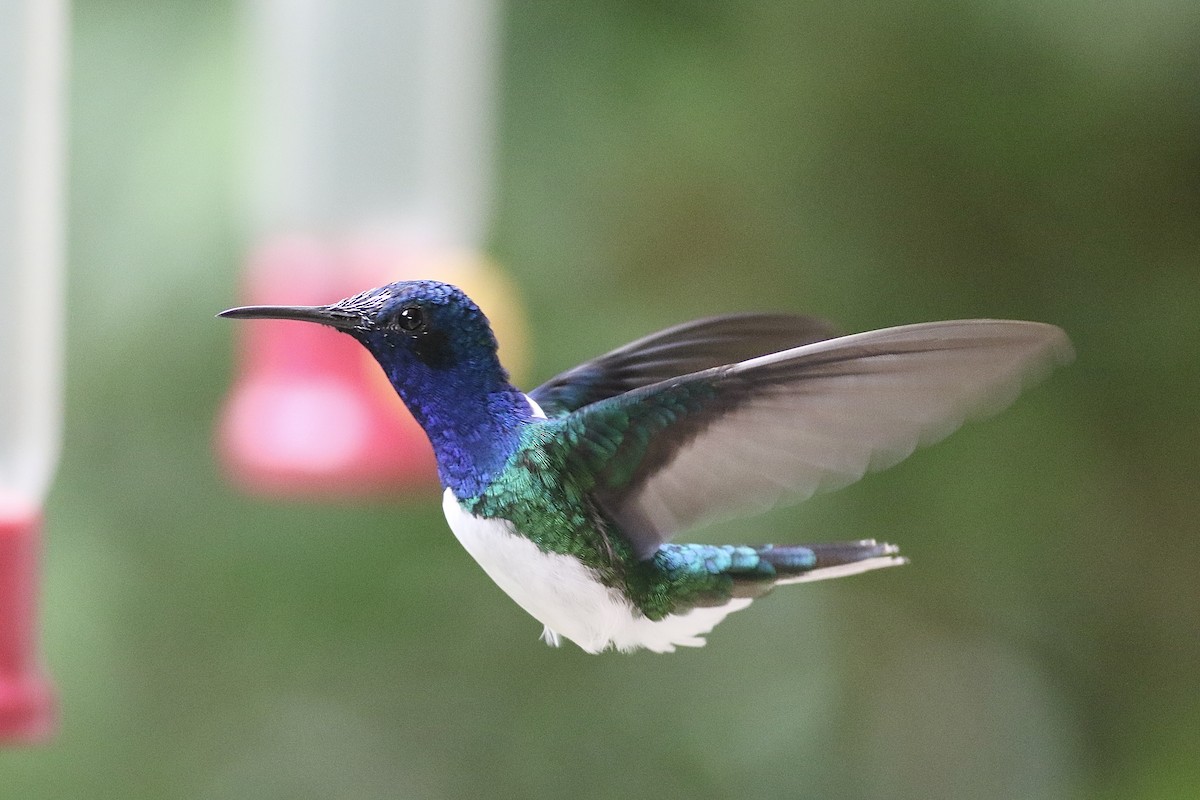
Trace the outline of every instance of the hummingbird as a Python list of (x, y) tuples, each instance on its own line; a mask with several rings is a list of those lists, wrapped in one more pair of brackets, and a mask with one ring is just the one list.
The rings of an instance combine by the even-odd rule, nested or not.
[(997, 411), (1014, 400), (1021, 388), (1073, 357), (1065, 332), (1045, 323), (983, 319), (921, 323), (841, 336), (818, 318), (778, 313), (742, 313), (699, 319), (646, 336), (559, 374), (526, 394), (511, 383), (487, 317), (460, 288), (430, 279), (390, 283), (324, 306), (246, 306), (223, 311), (219, 317), (281, 319), (315, 323), (349, 334), (370, 352), (433, 445), (448, 525), (462, 545), (502, 590), (545, 627), (541, 639), (555, 647), (566, 637), (588, 653), (699, 647), (717, 623), (777, 586), (845, 576), (907, 563), (896, 546), (871, 539), (810, 544), (724, 545), (674, 543), (673, 536), (708, 521), (744, 514), (852, 483), (869, 470), (885, 469), (957, 428), (967, 418)]

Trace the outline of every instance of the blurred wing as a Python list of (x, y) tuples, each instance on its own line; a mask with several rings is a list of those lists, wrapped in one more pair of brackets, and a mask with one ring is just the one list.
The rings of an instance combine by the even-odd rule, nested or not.
[(675, 326), (640, 339), (560, 374), (533, 390), (530, 395), (550, 418), (554, 418), (599, 401), (668, 379), (833, 337), (837, 334), (829, 324), (813, 318), (793, 315), (746, 313), (701, 319)]
[(919, 445), (932, 443), (956, 429), (966, 418), (994, 413), (1013, 401), (1022, 388), (1074, 356), (1066, 335), (1054, 326), (1030, 322), (975, 320), (909, 325), (828, 340), (655, 384), (584, 408), (563, 420), (572, 448), (570, 457), (596, 478), (594, 496), (644, 558), (679, 531), (704, 521), (763, 508), (781, 500), (801, 501), (817, 491), (848, 485), (870, 469), (883, 469), (905, 458)]

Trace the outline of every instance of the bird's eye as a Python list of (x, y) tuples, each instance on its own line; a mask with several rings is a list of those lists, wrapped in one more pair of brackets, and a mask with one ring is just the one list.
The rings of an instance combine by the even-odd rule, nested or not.
[(412, 333), (419, 332), (425, 328), (425, 321), (423, 312), (421, 308), (414, 306), (404, 307), (397, 315), (396, 320), (396, 325), (402, 330)]

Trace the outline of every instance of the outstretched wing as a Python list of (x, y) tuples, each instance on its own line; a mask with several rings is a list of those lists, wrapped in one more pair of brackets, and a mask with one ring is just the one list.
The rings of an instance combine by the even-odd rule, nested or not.
[(653, 384), (586, 406), (561, 421), (571, 461), (597, 479), (593, 491), (599, 504), (629, 538), (639, 556), (646, 557), (677, 532), (704, 521), (765, 507), (783, 499), (798, 501), (816, 492), (849, 484), (871, 469), (882, 469), (907, 457), (916, 447), (945, 437), (967, 418), (995, 412), (1012, 402), (1022, 388), (1073, 357), (1067, 336), (1055, 326), (1031, 322), (972, 320), (909, 325), (822, 341)]
[(550, 418), (561, 416), (593, 403), (668, 379), (833, 337), (837, 332), (826, 322), (810, 317), (781, 314), (744, 313), (701, 319), (675, 326), (642, 338), (560, 374), (533, 390), (530, 395)]

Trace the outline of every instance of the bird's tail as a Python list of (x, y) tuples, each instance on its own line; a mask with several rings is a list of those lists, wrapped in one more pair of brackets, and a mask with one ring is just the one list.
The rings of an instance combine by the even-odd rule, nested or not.
[(871, 540), (802, 545), (766, 545), (755, 547), (746, 546), (666, 543), (660, 547), (654, 558), (655, 574), (664, 574), (690, 602), (696, 605), (723, 605), (733, 598), (756, 598), (768, 592), (777, 585), (835, 578), (907, 563), (899, 554), (896, 546)]
[(871, 570), (906, 564), (907, 559), (899, 555), (899, 549), (895, 545), (868, 540), (837, 542), (791, 546), (777, 546), (767, 545), (755, 549), (762, 561), (774, 568), (776, 574), (775, 585), (814, 581), (847, 576)]

